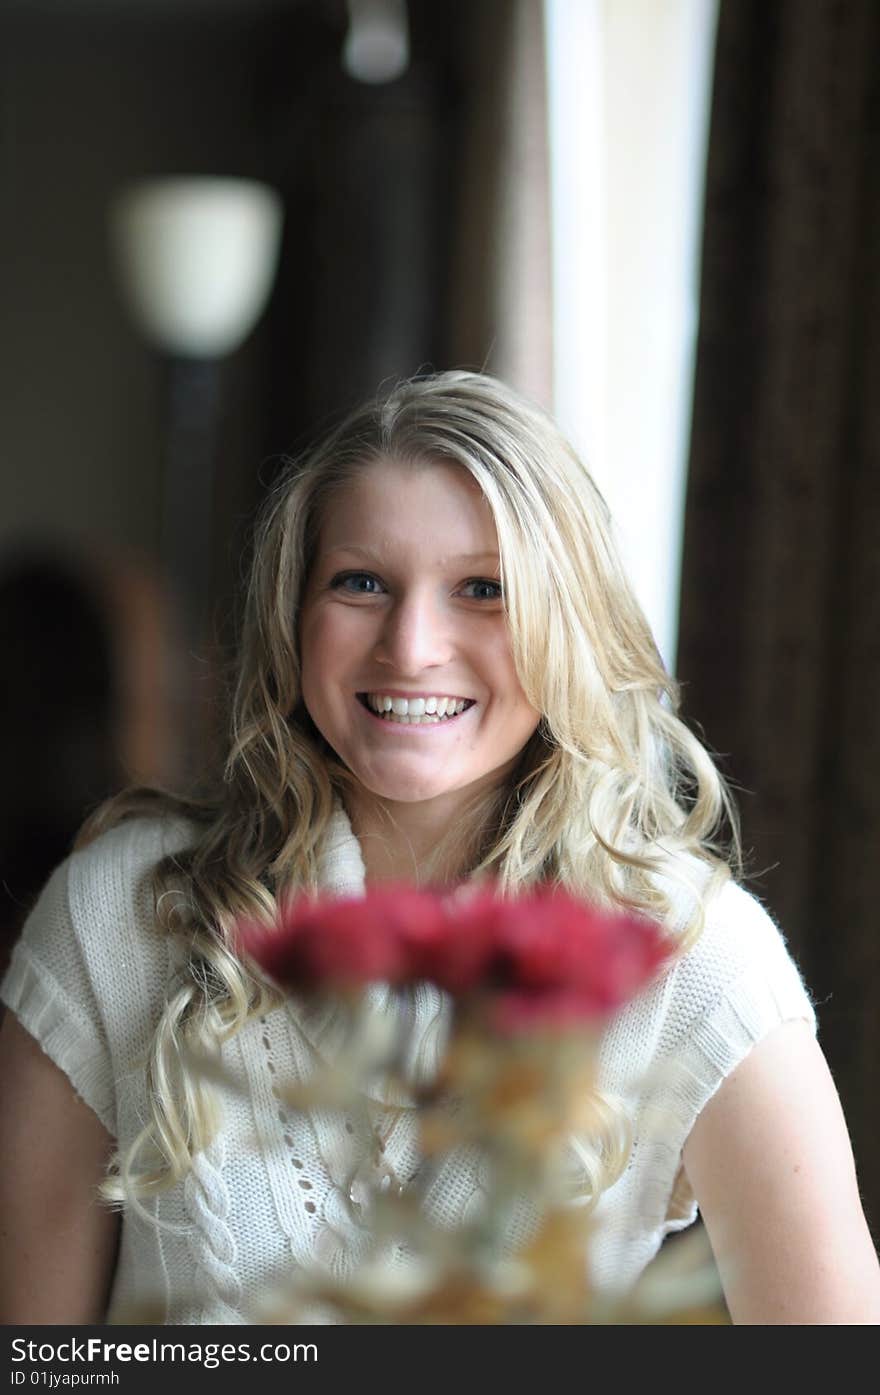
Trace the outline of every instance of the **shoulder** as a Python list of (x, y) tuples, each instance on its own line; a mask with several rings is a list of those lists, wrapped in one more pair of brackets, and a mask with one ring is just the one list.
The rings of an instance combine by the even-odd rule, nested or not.
[(679, 936), (703, 906), (705, 919), (701, 932), (689, 947), (672, 959), (665, 971), (612, 1022), (606, 1038), (605, 1053), (609, 1070), (622, 1081), (631, 1071), (643, 1079), (655, 1078), (658, 1066), (666, 1063), (668, 1076), (678, 1076), (696, 1103), (710, 1094), (757, 1040), (779, 1022), (803, 1017), (816, 1030), (815, 1009), (799, 967), (779, 926), (757, 897), (730, 878), (712, 893), (708, 892), (709, 868), (693, 858), (682, 864), (681, 880), (662, 878), (672, 905), (670, 929)]
[(165, 856), (180, 852), (194, 844), (198, 835), (197, 825), (177, 815), (151, 815), (125, 818), (75, 850), (70, 857), (70, 867), (80, 876), (87, 878), (99, 877), (108, 869), (117, 869), (131, 876), (156, 866)]
[(100, 904), (121, 896), (126, 897), (157, 869), (162, 859), (183, 851), (197, 841), (197, 826), (189, 820), (170, 816), (134, 817), (122, 820), (73, 852), (68, 860), (68, 876), (72, 896), (86, 896)]
[(182, 820), (151, 817), (125, 820), (73, 852), (54, 870), (26, 921), (14, 955), (27, 959), (58, 981), (59, 989), (84, 972), (93, 983), (102, 976), (102, 966), (110, 951), (117, 967), (120, 954), (127, 949), (148, 957), (154, 940), (149, 933), (155, 923), (155, 898), (152, 876), (161, 858), (193, 843), (196, 829)]
[(179, 853), (193, 845), (197, 836), (196, 825), (179, 817), (150, 816), (125, 819), (73, 853), (69, 860), (67, 892), (71, 919), (79, 934), (96, 943), (108, 934), (117, 946), (124, 940), (143, 940), (145, 931), (153, 931), (156, 921), (156, 895), (154, 876), (159, 865), (166, 857)]
[(673, 964), (670, 971), (674, 985), (676, 1008), (686, 1018), (708, 1011), (742, 980), (753, 985), (762, 984), (779, 997), (779, 1009), (785, 1009), (793, 993), (799, 1008), (809, 996), (797, 963), (783, 931), (770, 912), (755, 895), (731, 878), (704, 901), (705, 923), (697, 939)]

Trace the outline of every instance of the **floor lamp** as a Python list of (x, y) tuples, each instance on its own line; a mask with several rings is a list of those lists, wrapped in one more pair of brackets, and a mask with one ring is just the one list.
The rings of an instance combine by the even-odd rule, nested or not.
[(177, 683), (181, 775), (197, 777), (204, 741), (199, 675), (206, 675), (204, 648), (210, 639), (213, 533), (212, 523), (223, 362), (243, 343), (265, 307), (275, 275), (280, 244), (283, 205), (276, 191), (251, 180), (197, 176), (144, 180), (121, 190), (111, 208), (111, 239), (125, 299), (136, 327), (161, 353), (167, 368), (167, 426), (159, 533), (161, 565), (174, 598), (185, 657)]

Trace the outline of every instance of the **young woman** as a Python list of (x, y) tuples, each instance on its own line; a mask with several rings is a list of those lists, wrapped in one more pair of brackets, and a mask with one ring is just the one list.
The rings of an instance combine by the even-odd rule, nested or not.
[[(597, 1228), (589, 1262), (601, 1292), (631, 1285), (669, 1233), (703, 1214), (735, 1322), (868, 1323), (880, 1320), (880, 1270), (861, 1209), (847, 1129), (816, 1035), (812, 1004), (777, 926), (735, 879), (715, 835), (730, 801), (708, 754), (676, 716), (676, 695), (613, 549), (606, 507), (585, 469), (545, 414), (490, 377), (448, 372), (405, 383), (356, 413), (273, 488), (256, 539), (226, 764), (211, 798), (196, 802), (135, 792), (102, 811), (51, 879), (31, 916), (4, 984), (3, 1063), (2, 1280), (4, 1321), (81, 1323), (129, 1317), (168, 1322), (248, 1322), (266, 1285), (294, 1265), (321, 1264), (341, 1276), (365, 1253), (360, 1204), (384, 1176), (406, 1187), (419, 1167), (412, 1101), (378, 1085), (356, 1117), (290, 1110), (278, 1088), (284, 1079), (306, 1079), (338, 1041), (338, 1020), (326, 1003), (274, 1000), (259, 988), (229, 947), (237, 916), (271, 917), (279, 896), (303, 888), (350, 894), (389, 879), (450, 884), (491, 875), (509, 893), (550, 880), (602, 905), (639, 907), (664, 921), (678, 948), (670, 967), (613, 1021), (602, 1042), (600, 1081), (610, 1126), (580, 1154)], [(380, 1008), (406, 1017), (411, 1078), (428, 1079), (439, 1058), (451, 1004), (427, 983), (407, 993), (371, 989)], [(479, 1200), (479, 1163), (455, 1156), (431, 1179), (422, 1204), (442, 1224), (456, 1224)], [(194, 1053), (215, 1047), (239, 1090), (208, 1080), (193, 1066)]]

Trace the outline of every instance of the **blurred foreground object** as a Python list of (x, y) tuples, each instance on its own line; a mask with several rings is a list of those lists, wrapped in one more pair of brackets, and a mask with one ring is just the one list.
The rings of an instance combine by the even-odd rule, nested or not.
[[(283, 1277), (268, 1301), (267, 1322), (307, 1321), (315, 1303), (343, 1322), (407, 1324), (592, 1324), (610, 1322), (723, 1322), (717, 1276), (704, 1244), (683, 1246), (651, 1266), (650, 1279), (613, 1306), (592, 1294), (589, 1266), (591, 1215), (577, 1163), (577, 1141), (601, 1137), (606, 1114), (596, 1088), (599, 1036), (610, 1017), (654, 977), (671, 948), (657, 925), (641, 916), (600, 912), (557, 889), (544, 888), (507, 900), (489, 888), (465, 889), (453, 895), (390, 885), (353, 900), (300, 899), (286, 908), (276, 926), (241, 925), (238, 947), (285, 991), (339, 994), (346, 1004), (346, 1034), (335, 1060), (301, 1085), (279, 1083), (279, 1098), (296, 1109), (355, 1110), (371, 1080), (386, 1074), (402, 1093), (411, 1089), (419, 1110), (422, 1163), (410, 1184), (402, 1186), (389, 1168), (379, 1185), (370, 1182), (374, 1160), (351, 1180), (351, 1193), (372, 1236), (366, 1260), (345, 1280), (318, 1269)], [(406, 1045), (400, 1019), (371, 1005), (368, 985), (380, 980), (402, 990), (427, 980), (455, 996), (452, 1026), (436, 1079), (413, 1083), (405, 1071)], [(480, 1158), (481, 1202), (462, 1225), (444, 1229), (427, 1218), (419, 1202), (442, 1168), (455, 1168), (458, 1154)]]

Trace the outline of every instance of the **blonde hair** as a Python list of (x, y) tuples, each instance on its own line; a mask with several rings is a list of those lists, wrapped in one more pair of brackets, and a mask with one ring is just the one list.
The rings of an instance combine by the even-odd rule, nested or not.
[[(210, 1086), (188, 1067), (191, 1052), (209, 1050), (275, 1001), (229, 949), (232, 926), (240, 915), (272, 921), (280, 896), (318, 888), (317, 853), (339, 797), (344, 801), (353, 779), (314, 726), (303, 705), (296, 622), (324, 511), (352, 477), (378, 459), (459, 464), (473, 476), (493, 512), (499, 542), (502, 587), (516, 669), (528, 702), (543, 715), (506, 788), (480, 793), (421, 873), (450, 864), (478, 879), (491, 877), (510, 896), (536, 882), (554, 882), (600, 905), (635, 908), (667, 922), (682, 953), (701, 932), (708, 900), (740, 863), (736, 816), (729, 794), (707, 751), (677, 716), (679, 698), (616, 554), (607, 506), (583, 464), (547, 414), (492, 377), (461, 371), (406, 380), (353, 413), (304, 458), (289, 464), (269, 494), (257, 526), (231, 715), (230, 748), (215, 797), (198, 802), (147, 791), (128, 791), (97, 813), (81, 842), (127, 815), (162, 808), (189, 815), (202, 825), (194, 846), (159, 865), (155, 877), (158, 919), (169, 933), (186, 935), (189, 974), (168, 1003), (157, 1030), (148, 1067), (152, 1119), (104, 1187), (107, 1198), (138, 1198), (175, 1184), (218, 1127)], [(603, 1139), (583, 1162), (594, 1198), (622, 1170), (628, 1150), (627, 1131), (610, 1107)], [(685, 886), (693, 909), (684, 926), (674, 925), (669, 881)], [(732, 835), (729, 848), (717, 840), (726, 818)]]

